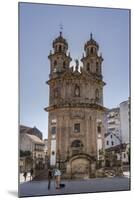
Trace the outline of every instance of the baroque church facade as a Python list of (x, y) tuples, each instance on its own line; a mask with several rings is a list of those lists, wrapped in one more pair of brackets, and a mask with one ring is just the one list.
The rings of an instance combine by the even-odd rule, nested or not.
[(97, 160), (99, 159), (99, 151), (104, 149), (104, 116), (105, 108), (103, 105), (103, 86), (105, 85), (102, 74), (102, 65), (103, 59), (101, 53), (99, 56), (99, 45), (93, 38), (92, 34), (90, 34), (90, 39), (84, 44), (84, 52), (81, 61), (84, 65), (79, 67), (79, 61), (75, 59), (75, 66), (70, 67), (70, 63), (72, 59), (68, 50), (68, 44), (67, 40), (63, 36), (61, 31), (59, 35), (53, 42), (53, 48), (48, 57), (50, 61), (50, 69), (49, 80), (46, 82), (49, 86), (49, 106), (45, 109), (48, 113), (48, 154), (51, 166), (57, 166), (62, 169), (66, 177), (95, 177)]

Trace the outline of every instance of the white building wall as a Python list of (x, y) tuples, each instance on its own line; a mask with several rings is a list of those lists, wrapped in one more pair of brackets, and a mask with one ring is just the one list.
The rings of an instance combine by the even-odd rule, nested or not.
[(121, 127), (121, 131), (122, 143), (129, 143), (129, 101), (125, 101), (121, 103), (120, 106), (120, 115)]
[[(113, 147), (120, 144), (120, 142), (118, 138), (113, 134), (112, 133), (110, 134), (106, 137), (105, 138), (105, 149)], [(108, 140), (108, 144), (107, 142)]]
[[(120, 144), (121, 135), (120, 124), (120, 110), (117, 106), (117, 108), (110, 109), (105, 115), (105, 126), (106, 130), (105, 143), (105, 147), (106, 149), (112, 147), (113, 147)], [(108, 140), (108, 145), (107, 143)]]
[(20, 150), (24, 151), (28, 151), (32, 152), (34, 149), (34, 144), (26, 134), (20, 134)]

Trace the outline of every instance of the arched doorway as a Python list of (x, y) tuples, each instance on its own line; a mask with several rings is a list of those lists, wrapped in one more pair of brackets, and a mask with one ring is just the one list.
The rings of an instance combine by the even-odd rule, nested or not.
[(91, 174), (91, 158), (86, 154), (81, 154), (77, 155), (75, 155), (71, 158), (70, 158), (69, 162), (70, 168), (69, 166), (70, 170), (71, 178), (80, 178), (84, 179), (85, 178), (89, 178)]

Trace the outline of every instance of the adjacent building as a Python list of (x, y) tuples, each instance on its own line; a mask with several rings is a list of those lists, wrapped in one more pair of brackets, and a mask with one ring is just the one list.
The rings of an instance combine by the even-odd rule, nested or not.
[(105, 134), (105, 149), (107, 149), (115, 146), (120, 145), (121, 142), (117, 135), (111, 132), (112, 133), (109, 132)]
[(122, 143), (124, 143), (128, 144), (130, 140), (129, 134), (130, 130), (129, 132), (130, 126), (130, 103), (128, 99), (127, 101), (125, 101), (121, 103), (120, 104), (120, 121), (121, 127), (120, 125), (121, 137)]
[(44, 139), (44, 151), (45, 155), (48, 155), (48, 139)]
[(26, 133), (32, 135), (34, 135), (38, 137), (42, 140), (42, 132), (34, 126), (33, 128), (27, 126), (21, 125), (20, 126), (20, 135), (22, 133)]
[(121, 143), (121, 138), (120, 121), (120, 110), (117, 106), (117, 108), (109, 109), (105, 114), (105, 125), (106, 129), (105, 138), (105, 149), (118, 145)]
[(112, 109), (110, 109), (106, 112), (105, 117), (105, 125), (106, 129), (105, 138), (105, 152), (109, 158), (106, 158), (106, 166), (110, 157), (111, 160), (110, 163), (107, 165), (118, 163), (129, 164), (130, 158), (130, 140), (129, 136), (130, 118), (130, 103), (128, 99), (127, 101), (121, 102), (119, 107)]
[(38, 129), (34, 127), (35, 128), (26, 127), (28, 126), (22, 126), (21, 124), (20, 129), (20, 138), (19, 136), (20, 142), (20, 170), (21, 172), (25, 170), (27, 171), (31, 169), (32, 168), (40, 169), (43, 168), (44, 162), (44, 141), (40, 138), (42, 138), (42, 134)]

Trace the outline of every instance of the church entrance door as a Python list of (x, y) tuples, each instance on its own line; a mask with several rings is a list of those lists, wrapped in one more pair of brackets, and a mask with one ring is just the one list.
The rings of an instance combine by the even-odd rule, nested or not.
[(85, 158), (79, 157), (77, 157), (71, 161), (71, 174), (72, 178), (89, 178), (90, 176), (90, 167), (91, 169), (90, 164), (90, 160), (89, 160)]

